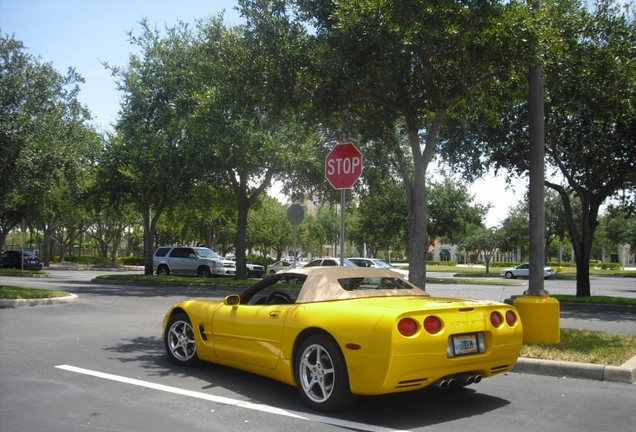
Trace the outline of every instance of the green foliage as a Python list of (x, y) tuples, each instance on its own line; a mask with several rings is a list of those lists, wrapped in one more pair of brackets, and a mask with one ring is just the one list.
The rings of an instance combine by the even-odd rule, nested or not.
[(69, 225), (77, 223), (78, 195), (85, 183), (85, 176), (100, 144), (96, 134), (88, 124), (91, 113), (77, 101), (78, 85), (84, 79), (71, 69), (64, 75), (57, 72), (50, 64), (28, 54), (22, 42), (11, 37), (0, 35), (0, 140), (0, 244), (3, 244), (8, 231), (18, 225), (23, 218), (28, 218), (31, 224), (51, 227), (65, 223)]
[(454, 261), (427, 261), (426, 265), (429, 267), (444, 266), (453, 267), (457, 266), (458, 263)]
[(482, 225), (485, 216), (492, 204), (473, 204), (474, 196), (470, 195), (465, 184), (455, 182), (448, 177), (444, 177), (440, 182), (430, 181), (428, 185), (428, 231), (430, 240), (441, 239), (451, 244), (458, 244), (460, 239), (468, 235), (471, 228)]
[(602, 263), (593, 263), (595, 264), (590, 263), (590, 267), (596, 268), (600, 268), (602, 270), (619, 270), (622, 268), (621, 264), (617, 263), (608, 263), (604, 262)]
[(144, 257), (126, 256), (128, 257), (119, 257), (116, 262), (120, 265), (129, 266), (143, 266), (144, 264)]

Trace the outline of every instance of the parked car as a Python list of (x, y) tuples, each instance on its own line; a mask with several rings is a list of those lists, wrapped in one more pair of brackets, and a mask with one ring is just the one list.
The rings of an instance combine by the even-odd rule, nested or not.
[(170, 275), (168, 274), (197, 276), (203, 278), (213, 276), (234, 276), (236, 268), (234, 261), (222, 259), (215, 252), (208, 248), (202, 247), (172, 246), (162, 246), (157, 249), (153, 257), (153, 268), (157, 275)]
[(259, 278), (264, 276), (265, 272), (265, 268), (264, 266), (255, 264), (248, 260), (246, 260), (246, 272), (248, 277), (257, 277)]
[[(263, 277), (265, 272), (265, 267), (260, 265), (255, 264), (248, 260), (246, 260), (246, 275), (249, 277)], [(226, 256), (224, 260), (229, 260), (236, 263), (236, 257), (231, 255), (232, 256)]]
[(37, 270), (41, 270), (43, 265), (42, 259), (38, 257), (31, 251), (9, 250), (2, 252), (1, 258), (2, 267), (20, 269)]
[(404, 278), (408, 280), (409, 271), (398, 268), (382, 260), (373, 258), (352, 257), (347, 259), (359, 267), (385, 268), (396, 272), (401, 274)]
[[(271, 275), (276, 273), (281, 270), (285, 270), (289, 269), (294, 268), (294, 264), (295, 263), (284, 260), (285, 261), (279, 261), (267, 266), (267, 273)], [(296, 262), (295, 266), (298, 268), (303, 266), (300, 262)]]
[[(520, 277), (529, 277), (529, 263), (525, 263), (514, 267), (506, 268), (501, 271), (499, 275), (509, 279)], [(555, 272), (553, 268), (544, 265), (544, 278), (546, 279), (554, 276)]]
[(503, 303), (455, 298), (436, 298), (408, 282), (397, 273), (384, 269), (337, 266), (333, 267), (306, 267), (280, 271), (259, 281), (239, 294), (228, 295), (223, 300), (191, 299), (175, 303), (163, 317), (162, 336), (169, 360), (179, 365), (193, 365), (202, 360), (256, 373), (297, 387), (301, 397), (310, 408), (321, 411), (337, 410), (354, 403), (358, 395), (376, 395), (419, 390), (434, 385), (441, 389), (457, 388), (480, 382), (484, 378), (511, 371), (521, 351), (523, 335), (522, 324), (514, 307)]
[[(328, 257), (323, 257), (319, 258), (313, 260), (306, 264), (305, 263), (305, 267), (326, 266), (340, 266), (340, 258)], [(357, 267), (356, 264), (345, 258), (344, 261), (344, 266), (353, 267)]]

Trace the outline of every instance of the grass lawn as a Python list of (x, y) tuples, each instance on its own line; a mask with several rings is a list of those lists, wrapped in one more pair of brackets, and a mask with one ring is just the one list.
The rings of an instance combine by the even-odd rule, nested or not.
[(0, 285), (0, 299), (29, 299), (48, 298), (65, 297), (70, 295), (70, 293), (63, 291), (58, 291), (42, 289), (27, 288), (8, 286)]
[(522, 357), (539, 359), (577, 362), (619, 366), (636, 355), (636, 335), (624, 335), (595, 331), (568, 329), (560, 329), (560, 342), (556, 344), (524, 344), (521, 353)]

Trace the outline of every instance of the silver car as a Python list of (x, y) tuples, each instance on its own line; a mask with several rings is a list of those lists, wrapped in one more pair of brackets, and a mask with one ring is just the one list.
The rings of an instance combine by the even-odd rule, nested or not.
[(352, 262), (356, 265), (362, 267), (381, 268), (385, 268), (401, 274), (407, 281), (409, 274), (408, 270), (401, 269), (394, 266), (382, 260), (373, 258), (368, 258), (356, 257), (354, 258), (348, 258), (348, 260)]
[[(503, 269), (500, 273), (500, 275), (508, 279), (513, 279), (519, 277), (529, 277), (529, 263), (525, 263), (515, 267), (507, 268)], [(554, 269), (550, 267), (544, 265), (544, 278), (547, 279), (555, 275)]]
[(179, 275), (197, 276), (203, 278), (213, 276), (234, 276), (236, 269), (234, 262), (220, 258), (215, 252), (208, 248), (202, 247), (174, 246), (162, 246), (156, 250), (153, 259), (153, 268), (157, 275), (168, 275), (172, 274)]
[[(294, 264), (293, 262), (285, 261), (279, 261), (267, 266), (267, 273), (271, 275), (272, 275), (281, 270), (285, 270), (294, 268)], [(296, 262), (296, 268), (303, 267), (302, 263)]]

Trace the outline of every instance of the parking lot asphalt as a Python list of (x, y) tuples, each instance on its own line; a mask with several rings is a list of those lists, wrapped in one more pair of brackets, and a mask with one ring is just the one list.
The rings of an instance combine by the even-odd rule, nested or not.
[[(602, 381), (636, 384), (636, 355), (621, 366), (617, 366), (537, 359), (520, 357), (512, 371), (520, 373), (584, 379)], [(42, 306), (65, 303), (71, 303), (79, 300), (78, 295), (72, 294), (66, 297), (42, 299), (0, 299), (0, 308), (7, 308), (27, 306)], [(617, 308), (603, 305), (587, 305), (583, 306), (572, 304), (560, 303), (561, 311), (576, 311), (585, 312), (586, 316), (603, 315), (603, 321), (611, 320), (613, 315), (608, 313)], [(618, 310), (623, 313), (636, 315), (636, 307), (618, 307)], [(590, 319), (589, 323), (594, 330), (594, 319)], [(104, 279), (99, 282), (104, 283)]]

